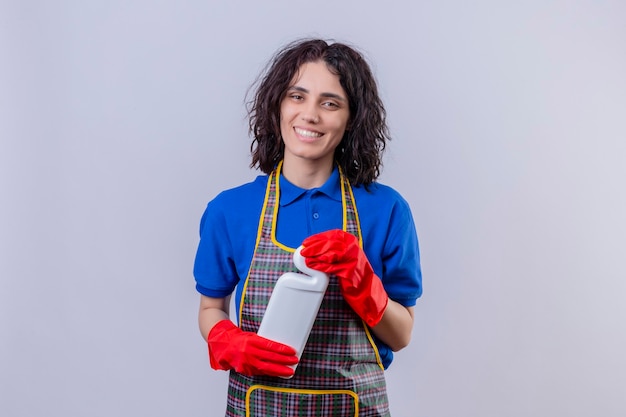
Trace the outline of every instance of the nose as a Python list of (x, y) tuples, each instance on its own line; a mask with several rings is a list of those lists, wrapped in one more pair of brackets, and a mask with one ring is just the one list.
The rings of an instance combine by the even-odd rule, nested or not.
[(302, 120), (314, 124), (319, 123), (319, 115), (317, 106), (313, 104), (308, 106), (304, 110), (302, 114)]
[(305, 115), (301, 118), (305, 121), (313, 124), (317, 124), (319, 121), (319, 117), (317, 116), (309, 115)]

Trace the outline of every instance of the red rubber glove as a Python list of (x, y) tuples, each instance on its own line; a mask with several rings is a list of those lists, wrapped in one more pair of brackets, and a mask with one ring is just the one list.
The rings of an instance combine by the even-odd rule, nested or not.
[(332, 230), (311, 236), (303, 241), (304, 248), (300, 252), (305, 258), (306, 266), (329, 274), (336, 275), (344, 298), (356, 313), (371, 327), (379, 323), (388, 304), (388, 296), (379, 277), (375, 275), (371, 266), (359, 244), (355, 236), (341, 230)]
[(257, 375), (290, 377), (294, 374), (294, 370), (288, 366), (298, 364), (295, 348), (261, 337), (252, 332), (243, 331), (227, 318), (215, 324), (209, 333), (207, 340), (211, 368), (218, 370), (228, 370), (233, 369), (242, 374), (250, 376)]

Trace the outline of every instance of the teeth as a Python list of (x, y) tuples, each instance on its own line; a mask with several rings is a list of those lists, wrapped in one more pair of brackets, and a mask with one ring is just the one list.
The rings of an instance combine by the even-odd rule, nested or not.
[(310, 137), (319, 137), (323, 135), (320, 133), (310, 131), (306, 130), (303, 129), (295, 128), (296, 133), (303, 136)]

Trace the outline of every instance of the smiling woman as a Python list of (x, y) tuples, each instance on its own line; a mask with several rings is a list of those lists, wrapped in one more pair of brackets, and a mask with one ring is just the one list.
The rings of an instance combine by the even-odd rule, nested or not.
[(335, 149), (334, 156), (336, 161), (350, 181), (354, 184), (369, 184), (380, 175), (381, 159), (389, 134), (386, 123), (386, 112), (378, 93), (378, 88), (369, 66), (360, 53), (353, 48), (341, 43), (329, 44), (322, 40), (295, 41), (277, 53), (266, 69), (257, 80), (255, 94), (249, 106), (250, 131), (253, 137), (251, 166), (259, 168), (268, 175), (275, 167), (277, 162), (283, 158), (284, 144), (281, 138), (281, 106), (288, 91), (294, 89), (300, 93), (306, 93), (296, 82), (305, 65), (313, 63), (325, 63), (327, 71), (337, 76), (343, 94), (337, 92), (327, 91), (331, 98), (338, 95), (346, 99), (349, 111), (349, 122), (340, 146)]
[(340, 83), (338, 76), (330, 72), (325, 63), (320, 60), (302, 65), (282, 101), (280, 110), (281, 116), (280, 130), (284, 145), (283, 166), (283, 176), (293, 184), (302, 188), (320, 187), (327, 180), (333, 167), (334, 152), (342, 139), (349, 120), (350, 114), (347, 96)]
[[(356, 50), (338, 42), (330, 44), (320, 39), (294, 42), (279, 52), (261, 78), (249, 107), (250, 129), (253, 136), (251, 165), (265, 172), (252, 182), (221, 193), (209, 203), (201, 221), (201, 236), (194, 268), (196, 287), (201, 295), (199, 318), (200, 331), (208, 346), (211, 367), (230, 371), (226, 416), (389, 416), (384, 370), (393, 361), (393, 352), (405, 348), (411, 337), (414, 305), (421, 294), (421, 275), (417, 237), (409, 205), (394, 189), (376, 182), (388, 134), (384, 110), (369, 66)], [(256, 335), (277, 279), (285, 272), (296, 271), (291, 256), (300, 245), (307, 267), (330, 275), (330, 281), (301, 357), (289, 346)], [(229, 297), (235, 293), (238, 326), (229, 318)]]

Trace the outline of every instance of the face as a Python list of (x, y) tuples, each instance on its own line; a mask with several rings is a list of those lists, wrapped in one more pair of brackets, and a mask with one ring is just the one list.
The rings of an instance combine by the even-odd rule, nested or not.
[(280, 128), (285, 147), (284, 162), (285, 166), (300, 163), (314, 164), (323, 167), (332, 167), (335, 148), (339, 145), (346, 129), (350, 116), (348, 98), (340, 83), (338, 76), (330, 72), (323, 61), (317, 61), (303, 64), (295, 75), (281, 104), (280, 113)]

